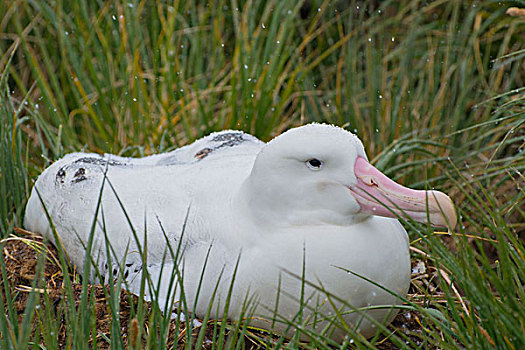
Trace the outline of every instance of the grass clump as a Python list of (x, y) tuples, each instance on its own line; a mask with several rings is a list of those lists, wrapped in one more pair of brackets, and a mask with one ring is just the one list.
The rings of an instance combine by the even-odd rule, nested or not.
[[(186, 314), (186, 321), (170, 322), (157, 307), (113, 288), (89, 284), (70, 269), (57, 251), (40, 258), (36, 252), (51, 249), (37, 239), (13, 231), (22, 225), (24, 206), (33, 180), (43, 168), (69, 151), (84, 150), (139, 156), (166, 151), (185, 144), (214, 130), (242, 129), (266, 140), (292, 126), (312, 121), (332, 122), (359, 134), (374, 164), (394, 179), (417, 188), (438, 187), (449, 193), (456, 203), (462, 223), (449, 235), (415, 223), (404, 223), (410, 235), (414, 265), (412, 286), (401, 316), (377, 337), (367, 340), (358, 338), (339, 347), (374, 348), (523, 348), (525, 341), (524, 287), (525, 283), (525, 218), (524, 199), (525, 75), (523, 70), (525, 21), (505, 14), (508, 7), (524, 5), (518, 1), (302, 1), (106, 1), (62, 1), (0, 0), (0, 223), (3, 257), (0, 296), (6, 311), (0, 315), (0, 341), (2, 348), (72, 347), (141, 348), (189, 347), (224, 348), (332, 348), (324, 334), (313, 335), (310, 345), (265, 335), (243, 325), (205, 319), (201, 328), (194, 329), (192, 314)], [(15, 269), (16, 262), (27, 269)]]

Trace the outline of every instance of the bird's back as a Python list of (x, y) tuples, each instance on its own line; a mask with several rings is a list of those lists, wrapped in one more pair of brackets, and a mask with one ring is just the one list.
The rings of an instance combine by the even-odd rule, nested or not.
[(106, 155), (79, 153), (70, 154), (59, 160), (45, 170), (36, 182), (26, 208), (25, 227), (34, 232), (38, 232), (55, 241), (44, 206), (72, 263), (82, 270), (85, 259), (85, 246), (88, 242), (96, 214), (97, 218), (94, 228), (92, 257), (104, 274), (109, 269), (106, 253), (106, 235), (115, 253), (113, 261), (125, 259), (129, 265), (141, 264), (136, 243), (138, 237), (139, 245), (144, 245), (144, 237), (147, 233), (148, 263), (160, 263), (166, 253), (167, 241), (176, 248), (181, 237), (187, 250), (200, 245), (208, 245), (227, 228), (227, 210), (232, 195), (248, 175), (256, 155), (264, 143), (241, 132), (225, 131), (213, 134), (172, 152), (138, 159)]

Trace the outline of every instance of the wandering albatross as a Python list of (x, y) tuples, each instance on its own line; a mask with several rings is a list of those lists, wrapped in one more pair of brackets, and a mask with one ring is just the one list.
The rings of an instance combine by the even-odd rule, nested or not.
[[(397, 218), (404, 215), (437, 226), (456, 226), (456, 214), (451, 199), (440, 191), (413, 191), (392, 181), (369, 163), (362, 144), (358, 137), (341, 128), (324, 124), (310, 124), (287, 131), (266, 144), (245, 132), (230, 130), (214, 133), (171, 152), (137, 159), (85, 153), (69, 154), (48, 167), (37, 179), (26, 208), (25, 227), (55, 241), (48, 216), (52, 221), (69, 261), (82, 271), (86, 260), (86, 246), (96, 217), (90, 258), (107, 284), (109, 272), (120, 273), (127, 279), (129, 291), (138, 293), (144, 265), (151, 276), (151, 289), (146, 288), (146, 297), (152, 297), (148, 291), (159, 286), (158, 305), (180, 300), (180, 286), (170, 287), (170, 278), (178, 268), (187, 304), (197, 316), (204, 316), (212, 299), (216, 305), (224, 305), (234, 275), (230, 305), (226, 314), (222, 306), (212, 308), (212, 317), (239, 319), (248, 294), (252, 297), (254, 317), (250, 323), (289, 336), (293, 333), (282, 320), (296, 317), (300, 309), (303, 320), (317, 313), (319, 322), (311, 326), (320, 330), (330, 322), (339, 323), (334, 307), (343, 311), (344, 321), (368, 338), (378, 331), (372, 319), (388, 324), (398, 312), (388, 307), (359, 312), (354, 309), (371, 306), (400, 304), (400, 299), (385, 290), (404, 297), (411, 281), (408, 235)], [(334, 340), (341, 341), (347, 334), (340, 325), (330, 334)], [(147, 258), (144, 264), (139, 252), (147, 235)], [(182, 254), (177, 262), (168, 251), (168, 245)], [(114, 253), (107, 257), (106, 236)], [(303, 307), (298, 306), (303, 294)]]

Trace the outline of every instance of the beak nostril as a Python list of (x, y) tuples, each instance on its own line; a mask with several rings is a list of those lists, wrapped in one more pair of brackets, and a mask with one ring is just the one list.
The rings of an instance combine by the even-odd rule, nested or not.
[(374, 179), (373, 177), (367, 176), (360, 179), (367, 185), (370, 186), (378, 186), (378, 184)]

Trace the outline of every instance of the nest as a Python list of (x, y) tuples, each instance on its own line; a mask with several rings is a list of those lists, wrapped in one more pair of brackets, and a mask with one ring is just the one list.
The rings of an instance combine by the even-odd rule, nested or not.
[[(64, 286), (64, 273), (61, 268), (56, 248), (49, 244), (45, 244), (42, 237), (17, 228), (18, 236), (12, 236), (2, 241), (3, 257), (7, 275), (7, 282), (18, 317), (18, 321), (22, 322), (31, 290), (37, 292), (40, 296), (37, 306), (37, 312), (46, 312), (45, 308), (51, 308), (51, 312), (56, 315), (59, 323), (58, 344), (59, 348), (67, 348), (67, 328), (65, 312), (68, 302)], [(89, 345), (98, 349), (109, 349), (111, 344), (106, 340), (111, 338), (112, 313), (106, 298), (112, 285), (89, 284), (89, 296), (93, 302), (96, 321), (96, 334), (90, 336)], [(142, 325), (132, 316), (139, 303), (137, 296), (123, 289), (120, 292), (119, 316), (120, 320), (120, 331), (125, 348), (135, 347), (139, 341), (145, 346), (149, 328), (148, 322)], [(188, 337), (186, 332), (193, 332), (191, 339), (196, 340), (202, 326), (202, 320), (197, 319), (196, 326), (188, 329), (188, 322), (181, 322), (174, 319), (170, 324), (167, 342), (168, 348), (185, 349)], [(412, 340), (419, 343), (418, 334), (422, 334), (424, 330), (418, 313), (414, 311), (406, 311), (398, 314), (390, 327), (395, 332), (400, 332), (411, 336)], [(429, 270), (423, 269), (420, 260), (413, 263), (413, 281), (411, 298), (417, 300), (418, 289), (428, 288)], [(256, 349), (263, 345), (270, 335), (260, 330), (250, 329), (245, 337), (245, 348)], [(79, 307), (82, 291), (82, 278), (74, 269), (68, 269), (68, 273), (71, 281), (75, 307)], [(203, 348), (210, 349), (214, 346), (214, 323), (223, 321), (210, 320), (206, 326)], [(380, 349), (396, 349), (387, 337), (382, 337), (375, 345)], [(148, 320), (152, 310), (151, 303), (144, 302), (146, 313), (144, 320)], [(40, 330), (35, 317), (33, 321), (32, 338)], [(39, 278), (37, 274), (39, 260), (44, 257), (45, 261)], [(40, 336), (36, 339), (44, 339)]]

